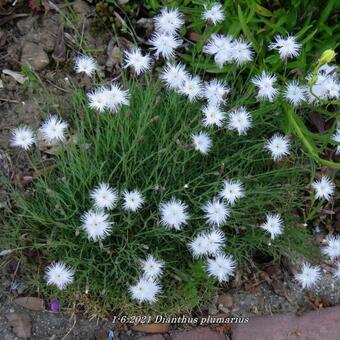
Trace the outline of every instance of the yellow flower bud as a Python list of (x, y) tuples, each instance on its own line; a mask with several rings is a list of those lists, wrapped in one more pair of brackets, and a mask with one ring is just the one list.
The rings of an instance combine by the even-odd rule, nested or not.
[(336, 54), (334, 50), (330, 49), (326, 49), (322, 54), (320, 58), (319, 63), (321, 65), (331, 62), (334, 58)]

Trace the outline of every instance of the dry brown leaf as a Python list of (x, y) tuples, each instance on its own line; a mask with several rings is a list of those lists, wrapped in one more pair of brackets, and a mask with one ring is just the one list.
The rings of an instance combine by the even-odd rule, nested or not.
[(9, 322), (9, 324), (12, 328), (15, 335), (21, 338), (30, 338), (31, 336), (31, 330), (32, 328), (31, 321), (28, 315), (23, 313), (11, 313), (6, 315), (6, 317)]
[(16, 299), (15, 298), (14, 302), (19, 305), (28, 309), (35, 311), (40, 311), (44, 309), (44, 302), (42, 299), (35, 297), (20, 297)]
[(96, 331), (95, 334), (95, 339), (98, 340), (108, 340), (108, 338), (107, 333), (102, 329), (100, 329)]

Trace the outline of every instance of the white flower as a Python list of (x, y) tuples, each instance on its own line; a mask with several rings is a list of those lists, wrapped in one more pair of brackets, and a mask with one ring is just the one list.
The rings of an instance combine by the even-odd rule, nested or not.
[(57, 286), (60, 290), (64, 289), (65, 287), (73, 282), (74, 276), (74, 270), (67, 266), (62, 262), (54, 262), (49, 266), (47, 267), (46, 274), (46, 280), (48, 285), (53, 285)]
[(12, 130), (11, 143), (12, 146), (16, 147), (20, 147), (24, 149), (24, 150), (28, 150), (36, 141), (36, 139), (33, 132), (31, 128), (26, 126), (16, 128)]
[(316, 81), (312, 86), (311, 81), (315, 79), (313, 74), (309, 74), (306, 78), (309, 84), (307, 91), (307, 98), (310, 103), (321, 100), (334, 99), (332, 98), (338, 99), (340, 95), (340, 85), (338, 80), (336, 76), (332, 73), (328, 73), (324, 69), (321, 73), (319, 69)]
[[(333, 142), (334, 141), (338, 143), (340, 143), (340, 129), (339, 127), (333, 135), (332, 138)], [(340, 145), (337, 145), (336, 148), (336, 154), (340, 154)]]
[(296, 275), (295, 277), (296, 279), (304, 289), (308, 289), (316, 285), (319, 280), (321, 277), (321, 269), (317, 266), (312, 266), (308, 263), (304, 263), (302, 266), (301, 272), (297, 274)]
[(203, 108), (204, 117), (203, 118), (203, 124), (206, 128), (207, 127), (215, 125), (219, 127), (223, 127), (223, 121), (225, 118), (225, 112), (221, 111), (216, 105), (211, 104)]
[(100, 183), (96, 188), (91, 191), (90, 196), (94, 203), (94, 206), (99, 209), (112, 209), (116, 204), (118, 199), (118, 195), (116, 190), (111, 188), (107, 183)]
[(222, 230), (215, 228), (214, 228), (206, 234), (206, 236), (208, 243), (208, 254), (211, 255), (216, 255), (221, 249), (221, 247), (223, 247), (225, 240), (225, 236)]
[(325, 81), (323, 85), (325, 92), (326, 95), (328, 99), (339, 99), (340, 95), (340, 86), (339, 82), (335, 79), (331, 77), (328, 77)]
[(183, 224), (186, 224), (189, 218), (187, 211), (187, 205), (181, 201), (174, 198), (173, 197), (170, 201), (160, 204), (161, 223), (168, 228), (172, 228), (176, 230), (180, 230)]
[(151, 67), (151, 58), (148, 54), (143, 56), (140, 49), (138, 48), (134, 48), (131, 52), (125, 51), (125, 63), (124, 68), (131, 67), (137, 75), (149, 70)]
[(199, 151), (200, 152), (205, 155), (208, 153), (212, 145), (212, 143), (211, 139), (207, 133), (203, 132), (200, 132), (196, 134), (192, 134), (192, 137), (195, 150)]
[(223, 233), (220, 229), (215, 229), (215, 228), (210, 231), (197, 235), (193, 240), (188, 243), (189, 248), (192, 253), (193, 257), (199, 257), (211, 255), (216, 255), (220, 251), (223, 246), (225, 241), (225, 237)]
[(291, 81), (293, 82), (288, 83), (285, 90), (284, 95), (284, 96), (288, 102), (290, 102), (294, 107), (298, 106), (301, 102), (305, 100), (305, 91), (306, 91), (305, 87), (299, 85), (296, 81)]
[(181, 44), (181, 40), (177, 37), (173, 35), (164, 34), (156, 33), (158, 32), (154, 33), (150, 40), (151, 45), (155, 46), (151, 49), (154, 49), (157, 59), (160, 55), (166, 59), (168, 59), (174, 57), (175, 51), (175, 49), (179, 47)]
[(263, 71), (261, 75), (257, 76), (252, 79), (252, 83), (258, 88), (258, 93), (257, 97), (260, 99), (267, 99), (271, 102), (272, 102), (278, 93), (278, 90), (275, 88), (273, 86), (277, 79), (276, 76), (271, 74), (264, 71)]
[(267, 142), (264, 147), (265, 149), (269, 150), (274, 161), (278, 161), (279, 160), (290, 153), (289, 149), (290, 147), (290, 142), (288, 138), (288, 137), (280, 135), (281, 134), (277, 134), (273, 136), (267, 141)]
[(209, 242), (206, 234), (200, 234), (187, 244), (194, 258), (195, 257), (199, 257), (208, 255), (209, 247)]
[(163, 69), (160, 75), (160, 77), (165, 83), (169, 88), (177, 90), (181, 88), (188, 75), (188, 74), (185, 70), (185, 66), (180, 63), (176, 65), (172, 64), (167, 64)]
[(109, 100), (109, 90), (104, 87), (95, 90), (87, 94), (87, 95), (89, 102), (89, 107), (96, 110), (100, 112), (100, 113), (106, 111)]
[(229, 36), (220, 35), (216, 34), (213, 34), (207, 44), (203, 47), (203, 52), (209, 54), (214, 55), (214, 59), (218, 67), (223, 67), (224, 63), (228, 62), (232, 62), (233, 58), (234, 58), (233, 51), (233, 45), (232, 38)]
[(273, 239), (277, 236), (281, 235), (283, 232), (283, 221), (280, 215), (276, 214), (268, 213), (266, 216), (266, 221), (264, 224), (260, 225), (260, 228), (271, 234), (271, 239)]
[(333, 278), (337, 280), (339, 280), (340, 278), (340, 262), (338, 262), (337, 265), (337, 267), (334, 273), (333, 274)]
[(44, 139), (49, 143), (54, 143), (58, 141), (64, 141), (65, 139), (65, 131), (69, 125), (65, 122), (64, 122), (57, 117), (52, 115), (45, 121), (39, 130), (40, 130), (42, 134)]
[(113, 112), (117, 112), (123, 104), (124, 105), (129, 105), (129, 100), (128, 98), (129, 94), (128, 90), (123, 90), (120, 85), (120, 84), (113, 82), (111, 85), (110, 89), (108, 91), (108, 97), (107, 101), (106, 106), (109, 110)]
[(81, 218), (82, 223), (82, 227), (87, 234), (89, 239), (96, 240), (94, 241), (103, 239), (109, 235), (111, 231), (111, 224), (108, 220), (110, 216), (102, 211), (95, 211), (91, 210), (84, 213)]
[(217, 80), (218, 79), (214, 79), (209, 82), (205, 83), (204, 87), (203, 96), (208, 100), (208, 104), (217, 106), (218, 105), (225, 102), (225, 101), (224, 97), (228, 94), (230, 90), (223, 81)]
[(202, 209), (206, 214), (205, 216), (209, 224), (214, 225), (220, 226), (224, 224), (229, 216), (229, 211), (225, 204), (217, 199), (218, 198), (214, 198), (213, 200), (206, 203), (202, 208)]
[(144, 199), (141, 193), (136, 189), (135, 190), (128, 192), (130, 191), (125, 191), (123, 194), (124, 203), (123, 204), (124, 209), (133, 211), (134, 212), (135, 212), (140, 209), (143, 203), (144, 203)]
[(154, 17), (155, 27), (156, 31), (160, 32), (161, 33), (172, 34), (176, 34), (181, 28), (184, 24), (184, 21), (181, 14), (176, 8), (171, 9), (169, 8), (163, 8), (158, 16)]
[(247, 112), (245, 108), (241, 106), (241, 107), (233, 111), (228, 115), (229, 119), (228, 128), (231, 130), (237, 130), (239, 135), (243, 135), (247, 133), (247, 131), (251, 126), (252, 119), (250, 114)]
[(218, 3), (213, 3), (209, 10), (205, 4), (205, 9), (202, 15), (202, 18), (205, 20), (210, 22), (214, 25), (215, 25), (224, 20), (224, 16), (223, 9), (222, 5)]
[(278, 51), (280, 55), (281, 59), (285, 60), (289, 58), (295, 57), (299, 55), (301, 47), (301, 44), (297, 43), (296, 41), (296, 37), (290, 35), (285, 38), (279, 35), (278, 34), (275, 38), (275, 42), (270, 44), (269, 47), (270, 49), (274, 49)]
[(227, 50), (232, 49), (232, 37), (230, 36), (226, 36), (218, 34), (213, 34), (210, 39), (207, 43), (203, 48), (203, 52), (212, 55), (214, 55), (220, 52), (226, 51)]
[(338, 235), (336, 236), (327, 236), (326, 240), (327, 244), (327, 246), (323, 247), (322, 250), (323, 253), (330, 257), (331, 260), (333, 260), (338, 257), (340, 256), (340, 236)]
[(95, 72), (97, 68), (97, 64), (94, 58), (93, 58), (89, 56), (81, 55), (76, 58), (75, 65), (75, 69), (76, 73), (80, 73), (84, 72), (87, 75), (91, 77)]
[(209, 276), (212, 276), (217, 278), (219, 282), (221, 282), (228, 281), (229, 277), (233, 275), (235, 269), (236, 263), (232, 256), (230, 255), (219, 254), (213, 259), (208, 259), (207, 262), (207, 269)]
[(191, 77), (193, 76), (188, 76), (184, 81), (179, 91), (188, 97), (190, 101), (193, 101), (201, 97), (203, 88), (202, 83), (199, 77), (197, 76)]
[(327, 200), (327, 201), (330, 200), (335, 190), (335, 185), (328, 176), (323, 175), (320, 180), (316, 180), (312, 185), (312, 186), (316, 192), (316, 199), (320, 199), (323, 198)]
[(159, 277), (162, 273), (162, 269), (164, 265), (165, 264), (161, 261), (157, 260), (151, 255), (150, 255), (145, 259), (147, 260), (142, 261), (142, 268), (144, 272), (144, 277), (147, 279), (155, 279)]
[(235, 60), (238, 66), (239, 65), (240, 66), (253, 60), (253, 52), (250, 44), (246, 42), (241, 38), (233, 42), (232, 47), (232, 56), (233, 60)]
[(153, 303), (157, 300), (156, 296), (160, 291), (161, 289), (159, 285), (156, 281), (150, 279), (140, 278), (136, 285), (130, 286), (129, 289), (133, 299), (134, 299), (139, 303), (146, 301), (145, 302)]
[(220, 193), (220, 196), (224, 199), (231, 205), (232, 205), (239, 199), (245, 196), (243, 185), (240, 180), (225, 180), (223, 183), (223, 187)]

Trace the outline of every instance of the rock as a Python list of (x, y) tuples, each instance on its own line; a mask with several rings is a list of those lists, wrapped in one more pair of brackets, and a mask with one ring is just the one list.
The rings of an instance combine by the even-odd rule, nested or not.
[(25, 42), (23, 45), (21, 55), (21, 63), (26, 65), (30, 65), (34, 70), (39, 71), (45, 68), (49, 63), (49, 58), (46, 52), (45, 52), (40, 44), (38, 44), (30, 42)]
[(77, 0), (72, 3), (72, 5), (74, 10), (81, 19), (82, 19), (89, 13), (90, 9), (89, 5), (84, 1), (82, 0)]
[(95, 339), (98, 340), (108, 340), (108, 338), (107, 334), (104, 329), (100, 329), (96, 331), (95, 334)]
[(29, 17), (22, 19), (17, 22), (17, 27), (21, 35), (25, 35), (33, 29), (33, 27), (37, 20), (37, 17), (35, 16), (29, 16)]
[(31, 336), (31, 330), (32, 328), (31, 321), (28, 315), (23, 313), (11, 313), (6, 315), (7, 320), (9, 321), (9, 325), (12, 327), (13, 331), (14, 334), (20, 338), (30, 338)]
[(224, 306), (228, 308), (231, 308), (233, 305), (233, 297), (229, 294), (222, 294), (224, 295), (220, 295), (217, 300), (218, 304), (222, 304)]
[[(207, 340), (205, 339), (214, 340), (224, 340), (224, 337), (220, 334), (215, 331), (214, 331), (207, 327), (199, 327), (186, 331), (178, 332), (171, 334), (171, 339), (174, 340)], [(250, 339), (244, 338), (245, 339), (249, 340)]]
[(44, 309), (44, 302), (42, 299), (34, 297), (20, 297), (16, 299), (15, 298), (14, 302), (19, 305), (28, 309), (35, 311), (40, 311)]
[(133, 331), (148, 333), (166, 333), (169, 329), (169, 324), (141, 324), (132, 326)]
[(340, 307), (333, 307), (307, 313), (301, 316), (297, 316), (293, 313), (290, 313), (278, 315), (262, 316), (250, 318), (248, 323), (236, 324), (232, 324), (232, 340), (265, 340), (269, 339), (282, 340), (293, 340), (297, 339), (302, 340), (315, 340), (319, 339), (338, 340), (340, 332)]

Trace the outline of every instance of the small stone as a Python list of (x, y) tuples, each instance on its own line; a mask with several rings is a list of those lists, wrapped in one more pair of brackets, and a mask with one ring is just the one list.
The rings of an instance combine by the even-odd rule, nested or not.
[(89, 5), (84, 1), (82, 0), (77, 0), (72, 3), (72, 5), (74, 10), (77, 14), (78, 15), (82, 18), (86, 16), (89, 13), (90, 9)]
[(33, 27), (37, 19), (37, 17), (33, 16), (29, 16), (29, 17), (22, 19), (17, 22), (17, 27), (21, 35), (25, 35), (26, 34), (33, 29)]
[(217, 302), (219, 303), (217, 304), (222, 304), (224, 306), (228, 308), (231, 308), (233, 305), (233, 297), (229, 294), (224, 294), (219, 296)]
[(41, 45), (35, 43), (29, 42), (25, 42), (23, 45), (21, 55), (21, 63), (23, 64), (30, 65), (34, 70), (39, 71), (45, 68), (49, 63), (49, 58), (47, 54), (43, 49)]

